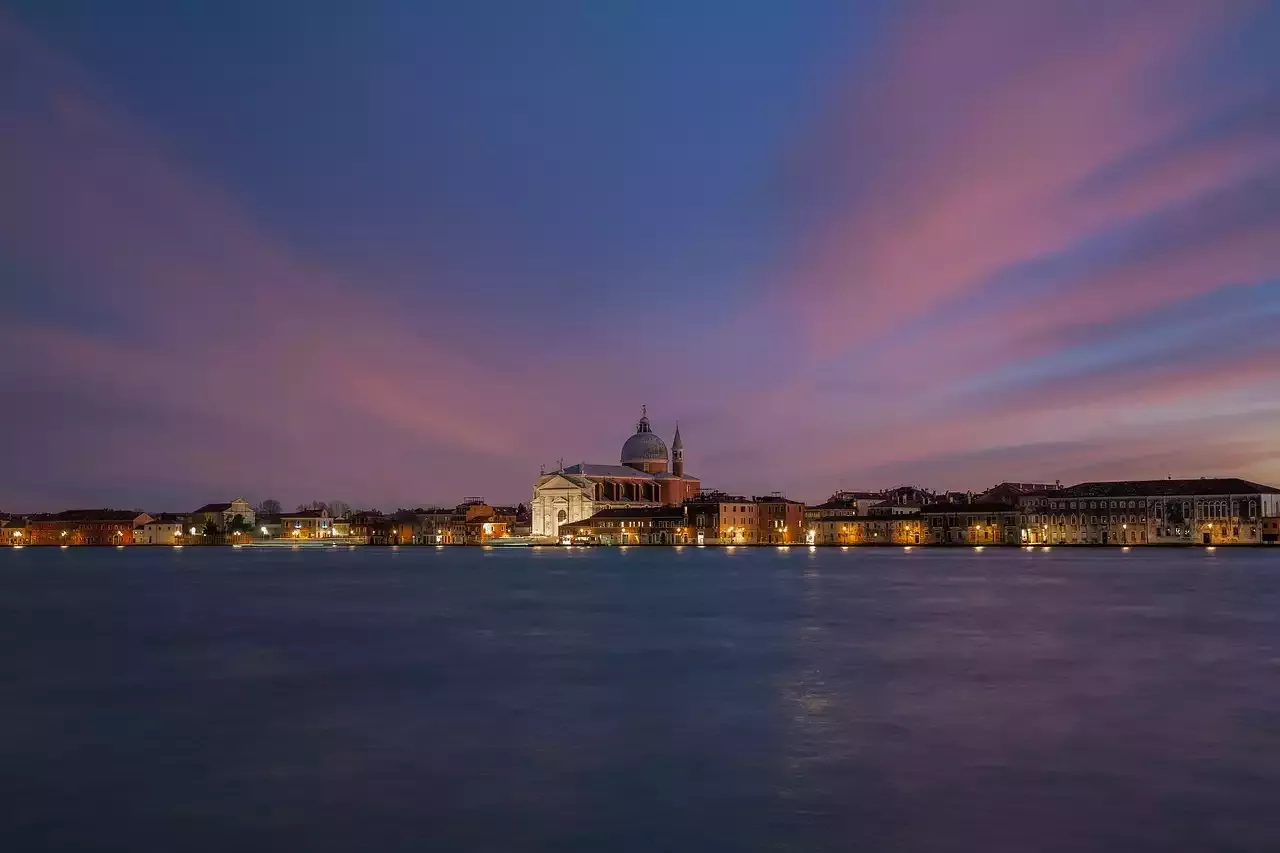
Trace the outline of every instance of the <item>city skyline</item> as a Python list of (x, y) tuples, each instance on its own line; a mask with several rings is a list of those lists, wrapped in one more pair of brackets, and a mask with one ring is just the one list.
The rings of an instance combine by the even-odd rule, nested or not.
[(297, 12), (223, 4), (183, 9), (137, 1), (79, 9), (22, 0), (0, 10), (0, 279), (0, 351), (6, 364), (0, 436), (8, 452), (0, 509), (28, 512), (104, 504), (182, 510), (223, 494), (386, 507), (455, 502), (467, 494), (526, 503), (540, 465), (610, 460), (644, 403), (663, 438), (679, 424), (702, 483), (732, 493), (819, 498), (842, 488), (984, 489), (999, 482), (1229, 476), (1280, 484), (1280, 112), (1280, 6), (1262, 3), (966, 4), (812, 3), (802, 15), (782, 4), (739, 8), (729, 20), (710, 6), (510, 7), (504, 15), (390, 2), (353, 18), (332, 3)]

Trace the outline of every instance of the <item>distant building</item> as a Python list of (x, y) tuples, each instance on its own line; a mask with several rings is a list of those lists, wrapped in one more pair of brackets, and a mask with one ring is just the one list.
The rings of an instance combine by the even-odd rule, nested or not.
[(590, 518), (561, 525), (561, 535), (579, 543), (610, 545), (669, 545), (688, 544), (692, 541), (684, 509), (677, 507), (624, 507), (603, 509)]
[(805, 541), (805, 507), (803, 503), (776, 495), (752, 498), (757, 507), (758, 521), (757, 533), (758, 541), (762, 544), (790, 544)]
[(870, 508), (887, 500), (883, 492), (859, 491), (840, 491), (833, 494), (825, 503), (806, 507), (805, 512), (806, 522), (814, 522), (826, 518), (851, 518), (868, 515)]
[(183, 544), (186, 533), (185, 519), (179, 515), (168, 513), (160, 513), (135, 526), (133, 532), (133, 544), (140, 545), (168, 545)]
[(238, 518), (241, 524), (249, 528), (254, 527), (256, 520), (254, 511), (249, 503), (243, 498), (237, 498), (230, 502), (206, 504), (191, 514), (188, 520), (188, 526), (196, 526), (198, 533), (203, 533), (207, 530), (223, 536), (230, 531)]
[(0, 545), (23, 545), (28, 544), (30, 538), (27, 519), (16, 516), (11, 516), (0, 519)]
[(1258, 544), (1266, 541), (1267, 520), (1280, 517), (1280, 489), (1237, 478), (1202, 478), (1198, 479), (1097, 482), (1084, 483), (1036, 496), (1021, 509), (1022, 541), (1032, 544), (1205, 544)]
[(33, 516), (29, 521), (30, 543), (40, 545), (132, 545), (135, 528), (148, 522), (151, 518), (148, 514), (130, 510), (94, 509), (90, 510), (70, 510), (58, 513)]
[(1010, 503), (974, 501), (960, 504), (937, 503), (924, 506), (920, 512), (925, 544), (980, 545), (1012, 545), (1020, 543), (1019, 521), (1020, 515), (1018, 509)]
[(813, 532), (812, 544), (819, 545), (915, 545), (924, 544), (926, 540), (925, 523), (918, 515), (896, 515), (891, 513), (873, 516), (829, 516), (810, 521), (808, 530)]
[(530, 508), (533, 535), (546, 538), (557, 537), (560, 525), (589, 518), (600, 510), (610, 508), (677, 506), (700, 492), (700, 480), (684, 472), (684, 443), (677, 425), (669, 459), (667, 445), (652, 431), (646, 411), (637, 424), (635, 433), (624, 442), (618, 466), (582, 463), (540, 475), (535, 483)]
[(704, 492), (685, 503), (685, 513), (690, 525), (695, 544), (756, 544), (759, 536), (760, 514), (759, 506), (753, 499), (742, 496), (729, 495), (721, 492)]
[(304, 510), (280, 514), (281, 537), (287, 539), (299, 539), (304, 540), (333, 538), (337, 535), (335, 529), (335, 521), (326, 510)]

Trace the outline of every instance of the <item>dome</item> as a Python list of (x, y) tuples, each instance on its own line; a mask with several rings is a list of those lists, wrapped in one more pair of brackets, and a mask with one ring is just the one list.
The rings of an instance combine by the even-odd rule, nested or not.
[(668, 450), (666, 444), (657, 434), (650, 432), (637, 432), (624, 443), (621, 454), (621, 464), (653, 462), (657, 461), (664, 462), (668, 461)]
[(665, 472), (669, 456), (666, 444), (660, 437), (652, 432), (645, 410), (636, 427), (636, 433), (625, 441), (621, 454), (621, 463), (651, 473)]

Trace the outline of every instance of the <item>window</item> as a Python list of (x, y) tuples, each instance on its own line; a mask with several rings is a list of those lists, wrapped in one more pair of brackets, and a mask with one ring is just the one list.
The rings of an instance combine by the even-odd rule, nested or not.
[(1090, 509), (1096, 509), (1096, 502), (1092, 501), (1090, 501), (1089, 506)]
[(1112, 501), (1110, 506), (1113, 509), (1117, 508), (1117, 503), (1114, 501)]
[(1098, 522), (1098, 518), (1095, 514), (1091, 519), (1091, 523), (1095, 524)]

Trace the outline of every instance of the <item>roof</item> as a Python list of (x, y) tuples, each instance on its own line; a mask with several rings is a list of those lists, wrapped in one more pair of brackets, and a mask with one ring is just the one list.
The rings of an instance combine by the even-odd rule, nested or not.
[(654, 479), (654, 475), (623, 465), (608, 465), (602, 464), (580, 463), (580, 464), (568, 467), (557, 473), (590, 477), (602, 477), (618, 479), (625, 478), (648, 480)]
[(224, 503), (211, 503), (203, 506), (196, 510), (194, 514), (224, 512), (230, 509), (232, 504), (229, 501)]
[(824, 503), (809, 508), (819, 510), (831, 510), (838, 509), (857, 510), (857, 500), (850, 500), (829, 500)]
[(34, 517), (31, 522), (79, 522), (102, 521), (118, 522), (127, 521), (132, 522), (144, 513), (133, 510), (117, 510), (105, 509), (69, 510), (54, 514), (48, 514)]
[(1261, 494), (1280, 494), (1280, 489), (1237, 478), (1201, 478), (1197, 479), (1178, 479), (1104, 482), (1086, 482), (1054, 492), (1054, 497), (1132, 497), (1202, 495)]
[(166, 524), (181, 523), (185, 520), (183, 515), (172, 513), (157, 513), (151, 515), (151, 521), (147, 524), (156, 523), (162, 523)]
[(1012, 505), (1007, 503), (993, 502), (972, 502), (968, 503), (951, 503), (927, 504), (921, 508), (921, 514), (931, 515), (945, 514), (1017, 512), (1017, 509)]
[(321, 510), (306, 510), (287, 513), (281, 513), (280, 519), (316, 519), (324, 517), (328, 518), (327, 514), (322, 514)]
[(919, 515), (914, 514), (899, 514), (895, 515), (887, 514), (851, 516), (838, 516), (828, 515), (809, 520), (820, 522), (838, 522), (843, 524), (856, 523), (909, 523), (919, 521)]

